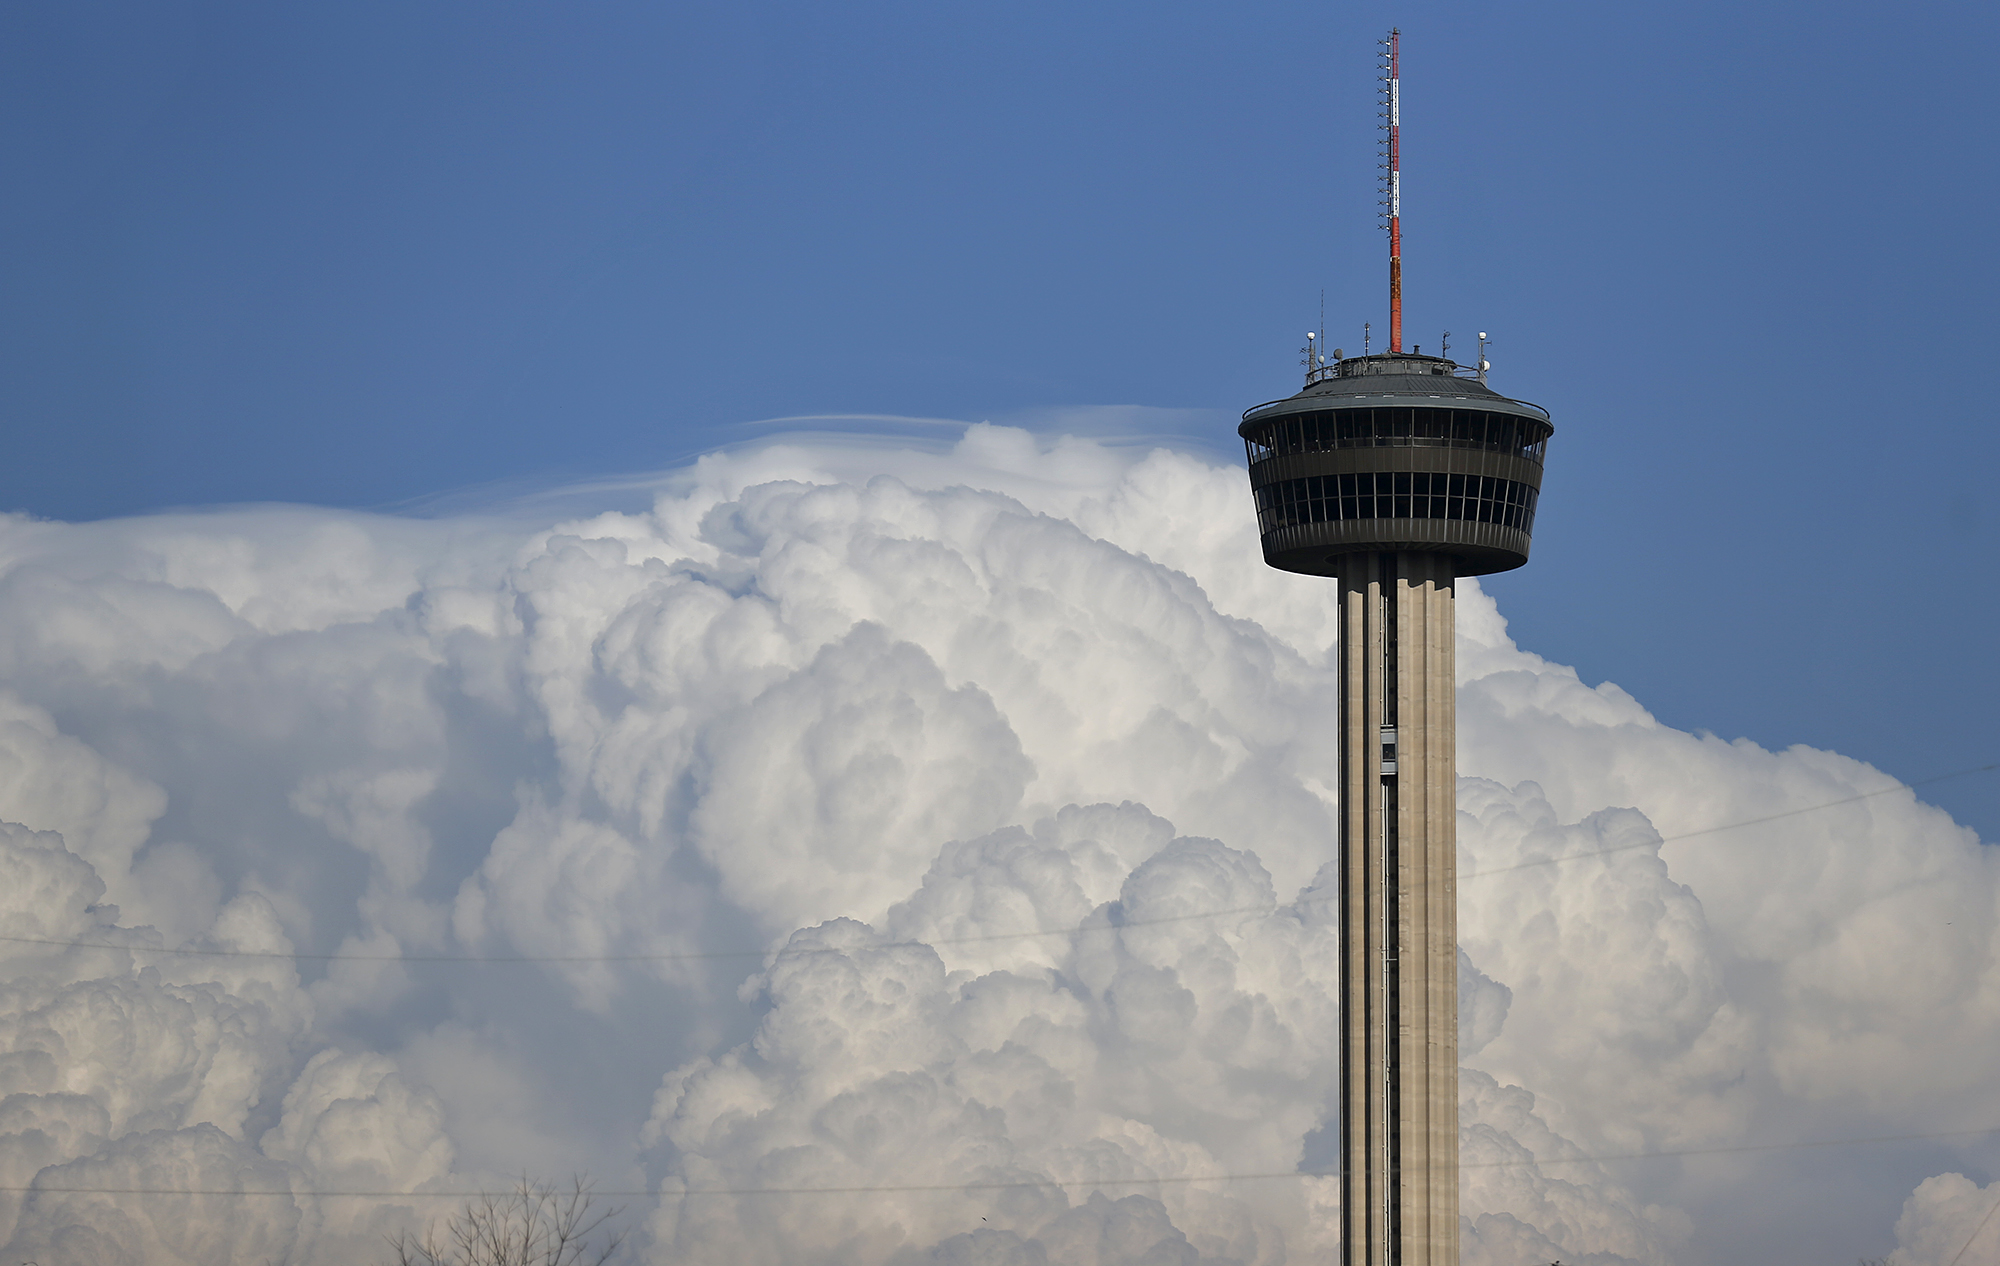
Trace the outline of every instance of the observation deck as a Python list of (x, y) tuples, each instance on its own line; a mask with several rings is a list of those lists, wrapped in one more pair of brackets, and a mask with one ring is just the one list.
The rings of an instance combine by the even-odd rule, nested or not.
[(1265, 559), (1271, 566), (1299, 573), (1332, 577), (1340, 556), (1365, 552), (1419, 552), (1450, 556), (1456, 576), (1488, 575), (1520, 567), (1528, 558), (1546, 446), (1554, 428), (1545, 409), (1492, 391), (1474, 371), (1442, 357), (1387, 353), (1343, 359), (1313, 371), (1299, 394), (1245, 411), (1239, 433), (1245, 442)]

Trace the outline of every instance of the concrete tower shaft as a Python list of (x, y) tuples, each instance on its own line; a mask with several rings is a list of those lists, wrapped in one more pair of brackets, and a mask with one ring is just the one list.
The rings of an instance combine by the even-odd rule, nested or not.
[(1454, 568), (1449, 557), (1431, 553), (1356, 553), (1341, 555), (1335, 577), (1339, 586), (1340, 739), (1339, 916), (1343, 984), (1341, 1098), (1343, 1256), (1347, 1266), (1456, 1266), (1458, 1261), (1455, 844)]

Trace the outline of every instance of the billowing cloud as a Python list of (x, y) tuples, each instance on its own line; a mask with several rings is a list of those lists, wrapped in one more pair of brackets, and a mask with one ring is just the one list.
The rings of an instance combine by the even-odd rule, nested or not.
[[(6, 968), (0, 1011), (0, 1171), (7, 1185), (0, 1216), (11, 1233), (5, 1251), (38, 1261), (115, 1263), (248, 1262), (281, 1258), (301, 1248), (372, 1250), (380, 1231), (407, 1224), (417, 1212), (405, 1202), (376, 1200), (339, 1210), (330, 1229), (322, 1190), (413, 1191), (448, 1179), (453, 1155), (435, 1095), (402, 1082), (391, 1059), (320, 1050), (293, 1080), (294, 1056), (310, 1038), (314, 1009), (288, 956), (291, 948), (268, 901), (250, 892), (227, 903), (206, 933), (165, 954), (157, 932), (121, 926), (93, 867), (66, 847), (62, 835), (5, 823), (0, 828), (0, 956)], [(281, 1095), (278, 1120), (256, 1143), (256, 1116)]]
[(1925, 1180), (1911, 1194), (1895, 1227), (1899, 1247), (1894, 1259), (1899, 1266), (1959, 1266), (1961, 1262), (1991, 1260), (2000, 1249), (2000, 1218), (1994, 1213), (2000, 1205), (2000, 1180), (1982, 1187), (1959, 1173), (1945, 1173)]
[[(0, 521), (0, 812), (0, 1029), (0, 1244), (37, 1261), (354, 1261), (451, 1204), (427, 1197), (516, 1173), (592, 1171), (629, 1206), (636, 1259), (683, 1262), (1272, 1263), (1324, 1257), (1337, 1233), (1333, 1124), (1331, 593), (1260, 565), (1242, 475), (1194, 456), (974, 426), (948, 447), (812, 440), (705, 458), (652, 484), (649, 505), (541, 520), (530, 505), (431, 521), (285, 508), (84, 525)], [(1516, 648), (1494, 603), (1469, 581), (1459, 591), (1462, 1105), (1467, 1262), (1681, 1263), (1734, 1254), (1751, 1156), (1775, 1200), (1871, 1147), (1873, 1178), (1797, 1242), (1927, 1263), (1976, 1224), (1993, 1140), (1954, 1132), (2000, 1119), (1988, 1055), (2000, 1033), (1994, 860), (1974, 836), (1858, 761), (1672, 731), (1626, 694)]]

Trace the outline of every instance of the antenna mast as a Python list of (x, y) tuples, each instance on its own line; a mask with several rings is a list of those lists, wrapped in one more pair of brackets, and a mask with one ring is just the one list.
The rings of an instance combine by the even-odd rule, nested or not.
[(1402, 295), (1400, 217), (1400, 130), (1399, 29), (1393, 28), (1383, 42), (1382, 86), (1384, 129), (1383, 198), (1390, 240), (1390, 353), (1402, 354)]

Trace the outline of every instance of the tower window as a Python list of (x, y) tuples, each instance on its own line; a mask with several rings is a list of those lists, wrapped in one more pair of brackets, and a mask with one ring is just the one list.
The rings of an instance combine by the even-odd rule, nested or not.
[(1531, 532), (1538, 491), (1527, 484), (1490, 477), (1421, 472), (1377, 472), (1306, 477), (1267, 484), (1254, 491), (1261, 533), (1304, 524), (1373, 519), (1446, 519), (1495, 524)]
[(1245, 440), (1247, 457), (1252, 465), (1275, 456), (1361, 447), (1446, 447), (1505, 453), (1541, 463), (1551, 427), (1536, 419), (1475, 409), (1396, 407), (1323, 410), (1285, 416), (1251, 428)]

